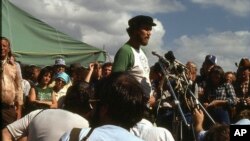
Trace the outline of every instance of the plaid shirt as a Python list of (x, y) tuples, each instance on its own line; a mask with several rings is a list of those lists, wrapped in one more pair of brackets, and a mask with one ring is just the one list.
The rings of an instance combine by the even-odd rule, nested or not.
[(243, 97), (247, 97), (247, 94), (249, 90), (248, 86), (249, 88), (249, 80), (241, 84), (241, 88), (243, 93)]
[(228, 105), (229, 107), (233, 106), (237, 104), (236, 96), (234, 88), (230, 83), (223, 83), (223, 84), (219, 86), (216, 88), (209, 89), (206, 94), (206, 99), (210, 102), (214, 100), (226, 100), (228, 101)]

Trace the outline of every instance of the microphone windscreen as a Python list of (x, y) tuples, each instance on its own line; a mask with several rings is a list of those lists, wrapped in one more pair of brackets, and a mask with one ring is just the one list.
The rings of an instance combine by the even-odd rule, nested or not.
[(165, 55), (165, 58), (171, 62), (171, 63), (175, 61), (175, 57), (172, 51), (168, 51)]
[(155, 55), (156, 55), (156, 52), (152, 51), (152, 54)]

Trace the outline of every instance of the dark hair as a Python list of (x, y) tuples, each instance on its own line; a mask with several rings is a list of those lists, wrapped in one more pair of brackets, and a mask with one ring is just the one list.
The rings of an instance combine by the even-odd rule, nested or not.
[(29, 80), (31, 75), (30, 66), (28, 65), (22, 65), (21, 68), (22, 75), (23, 79)]
[(128, 33), (129, 37), (131, 37), (133, 32), (135, 29), (130, 27), (126, 29), (127, 33)]
[(240, 110), (238, 117), (237, 115), (237, 120), (246, 119), (250, 119), (250, 109), (245, 109), (241, 111)]
[(141, 86), (137, 80), (132, 76), (126, 73), (116, 72), (118, 73), (113, 73), (108, 77), (101, 80), (100, 81), (97, 86), (95, 90), (96, 90), (96, 95), (95, 95), (97, 99), (100, 99), (100, 105), (106, 105), (108, 108), (108, 112), (109, 116), (113, 121), (113, 122), (122, 127), (128, 129), (133, 126), (142, 119), (145, 108), (146, 102), (145, 98), (144, 100), (143, 90)]
[(53, 71), (51, 67), (49, 66), (46, 67), (42, 69), (41, 70), (38, 76), (37, 81), (39, 84), (41, 83), (44, 75), (48, 73), (52, 74), (51, 75), (51, 79), (49, 83), (49, 84), (52, 82), (53, 78)]
[(205, 141), (229, 141), (230, 139), (229, 128), (230, 130), (229, 125), (221, 124), (217, 124), (215, 125), (209, 129), (205, 135), (204, 140)]
[(74, 69), (74, 71), (72, 72), (72, 76), (74, 73), (78, 78), (76, 81), (75, 79), (73, 83), (79, 83), (84, 81), (87, 75), (88, 71), (88, 70), (83, 67), (81, 67)]
[(69, 75), (72, 76), (72, 73), (78, 68), (82, 67), (80, 63), (72, 63), (74, 64), (70, 64), (70, 65), (67, 70), (66, 70)]
[[(65, 98), (64, 103), (64, 109), (80, 115), (83, 115), (87, 113), (91, 110), (91, 108), (89, 104), (89, 100), (94, 94), (94, 89), (93, 91), (87, 82), (80, 82), (76, 84), (74, 84), (68, 88)], [(86, 116), (85, 118), (87, 118)]]
[(113, 65), (111, 62), (107, 62), (102, 65), (102, 69), (103, 69), (107, 67), (109, 67)]
[(225, 76), (224, 78), (225, 74), (222, 68), (223, 67), (221, 67), (217, 65), (216, 65), (210, 70), (209, 74), (208, 79), (209, 84), (208, 82), (209, 85), (213, 83), (211, 79), (212, 77), (211, 78), (212, 74), (218, 74), (220, 77), (220, 82), (219, 83), (221, 84), (225, 82)]
[(162, 69), (159, 62), (157, 62), (150, 68), (151, 70), (149, 71), (157, 72), (163, 74)]

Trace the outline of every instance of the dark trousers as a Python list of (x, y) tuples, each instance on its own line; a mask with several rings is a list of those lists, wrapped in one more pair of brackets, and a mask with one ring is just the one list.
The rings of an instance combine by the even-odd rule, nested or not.
[(13, 106), (7, 105), (3, 105), (2, 103), (1, 108), (1, 115), (2, 113), (1, 122), (1, 129), (5, 128), (7, 125), (17, 120), (17, 115), (15, 109), (15, 107)]

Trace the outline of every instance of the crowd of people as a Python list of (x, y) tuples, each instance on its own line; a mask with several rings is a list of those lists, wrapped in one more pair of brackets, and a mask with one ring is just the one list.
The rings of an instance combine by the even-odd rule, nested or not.
[[(104, 63), (96, 62), (90, 63), (87, 69), (78, 63), (68, 64), (63, 57), (55, 59), (55, 63), (50, 66), (42, 67), (24, 64), (16, 60), (11, 50), (11, 42), (5, 37), (1, 37), (1, 107), (2, 139), (6, 141), (13, 140), (39, 140), (43, 141), (52, 140), (60, 140), (64, 141), (77, 140), (142, 140), (166, 141), (199, 140), (197, 141), (216, 140), (216, 139), (208, 139), (214, 131), (218, 124), (226, 132), (229, 125), (234, 123), (241, 124), (250, 124), (250, 85), (249, 81), (250, 77), (250, 62), (248, 58), (242, 58), (239, 63), (237, 72), (224, 72), (223, 68), (217, 64), (217, 58), (213, 55), (207, 55), (199, 71), (195, 63), (188, 60), (183, 70), (173, 71), (159, 61), (150, 67), (146, 56), (141, 46), (146, 46), (150, 39), (152, 27), (157, 26), (151, 17), (142, 15), (138, 15), (129, 20), (127, 31), (129, 39), (118, 51), (115, 56), (114, 62), (108, 62)], [(176, 94), (183, 93), (184, 86), (180, 87), (181, 82), (176, 79), (181, 71), (181, 76), (186, 79), (185, 84), (196, 97), (195, 101), (199, 101), (190, 107), (191, 103), (185, 101), (186, 96), (179, 101), (187, 104), (181, 104), (186, 118), (193, 128), (187, 128), (183, 135), (175, 130), (177, 125), (175, 119), (179, 118), (175, 101), (171, 92), (172, 85)], [(243, 112), (245, 119), (238, 123), (239, 119), (238, 115), (242, 115)], [(202, 114), (207, 111), (209, 117)], [(199, 105), (204, 107), (206, 111), (200, 108)]]

